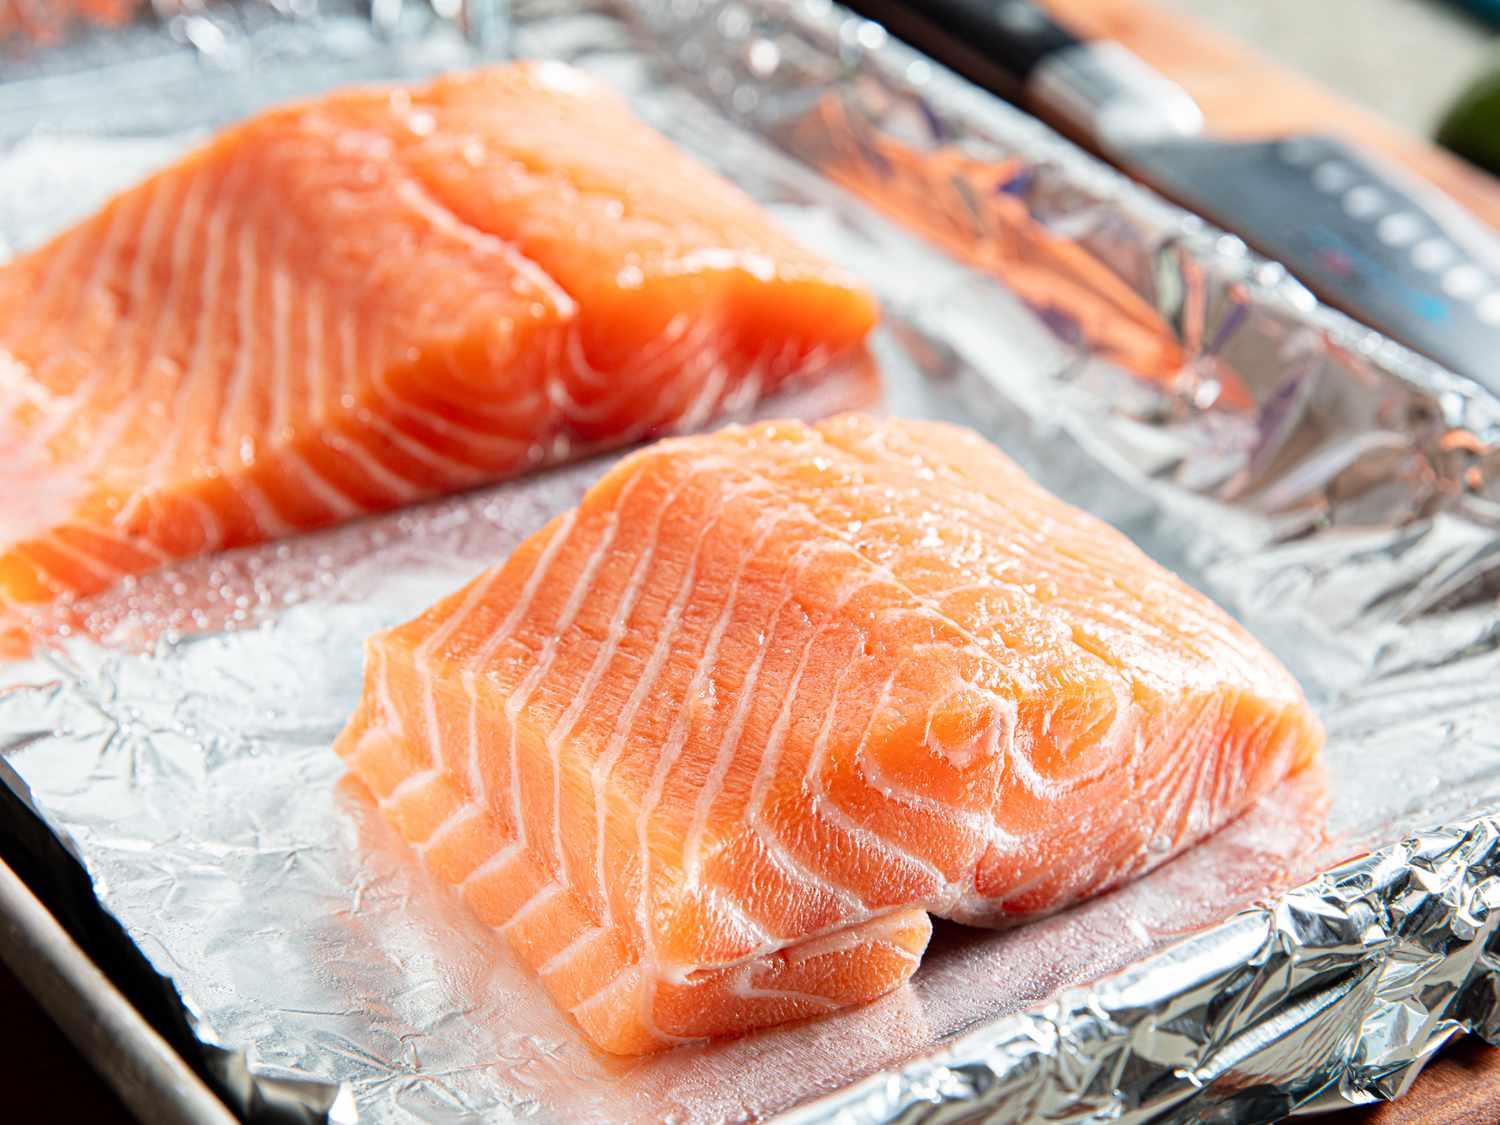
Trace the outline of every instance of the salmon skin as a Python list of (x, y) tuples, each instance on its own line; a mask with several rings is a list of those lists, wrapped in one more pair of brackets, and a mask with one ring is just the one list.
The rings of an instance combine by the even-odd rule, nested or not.
[(571, 510), (533, 535), (507, 561), (416, 619), (369, 640), (363, 698), (335, 748), (402, 835), (509, 945), (594, 1043), (610, 1052), (637, 1053), (821, 1013), (874, 998), (902, 984), (918, 966), (934, 916), (990, 927), (1056, 909), (1141, 873), (1222, 826), (1318, 751), (1322, 731), (1293, 678), (1229, 616), (1102, 523), (1054, 498), (974, 433), (947, 425), (844, 415), (819, 424), (770, 423), (666, 441), (625, 458)]
[(0, 500), (0, 610), (79, 597), (175, 559), (279, 537), (515, 474), (530, 467), (671, 430), (695, 428), (799, 376), (815, 375), (857, 355), (877, 313), (871, 296), (787, 236), (758, 205), (632, 116), (624, 101), (574, 69), (536, 62), (449, 76), (424, 86), (356, 88), (263, 114), (228, 131), (47, 244), (0, 269), (0, 456), (8, 491)]

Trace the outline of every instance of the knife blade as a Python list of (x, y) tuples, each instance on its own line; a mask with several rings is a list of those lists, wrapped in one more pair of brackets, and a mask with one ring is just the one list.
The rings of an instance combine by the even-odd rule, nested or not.
[(1128, 173), (1279, 262), (1328, 303), (1459, 373), (1500, 391), (1500, 237), (1440, 191), (1386, 162), (1333, 136), (1307, 135), (1257, 141), (1217, 139), (1205, 134), (1203, 113), (1188, 93), (1117, 42), (1081, 39), (1030, 0), (851, 0), (854, 8), (945, 65), (1024, 106), (1087, 142)]

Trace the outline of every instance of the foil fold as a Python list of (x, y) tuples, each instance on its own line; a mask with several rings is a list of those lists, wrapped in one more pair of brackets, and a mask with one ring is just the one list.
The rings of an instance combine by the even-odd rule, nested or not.
[(1265, 905), (1246, 910), (1213, 930), (1083, 989), (1070, 989), (1042, 1008), (962, 1035), (938, 1052), (792, 1111), (779, 1119), (787, 1125), (944, 1122), (1259, 1121), (1400, 1096), (1434, 1052), (1462, 1030), (1497, 1035), (1496, 948), (1500, 918), (1500, 823), (1487, 816), (1436, 829), (1337, 868)]
[[(1492, 395), (1322, 308), (1294, 281), (1231, 238), (1136, 188), (1049, 132), (823, 0), (519, 0), (499, 35), (475, 36), (429, 20), (399, 38), (373, 33), (367, 6), (324, 1), (307, 17), (249, 4), (227, 55), (163, 35), (122, 66), (92, 67), (101, 39), (0, 79), (0, 240), (22, 250), (214, 127), (274, 100), (353, 80), (424, 73), (492, 58), (502, 38), (519, 54), (568, 60), (619, 86), (646, 118), (764, 202), (802, 239), (871, 281), (888, 314), (874, 341), (892, 413), (965, 421), (997, 441), (1061, 496), (1104, 516), (1233, 611), (1295, 671), (1330, 730), (1324, 770), (1301, 774), (1213, 839), (1124, 889), (1006, 934), (941, 925), (913, 984), (865, 1009), (633, 1063), (598, 1056), (340, 779), (329, 744), (358, 694), (360, 640), (446, 594), (579, 496), (607, 458), (322, 533), (148, 574), (50, 624), (57, 643), (32, 662), (0, 670), (0, 750), (149, 962), (184, 993), (210, 1064), (248, 1118), (320, 1121), (721, 1121), (784, 1115), (793, 1122), (1191, 1120), (1249, 1122), (1400, 1094), (1440, 1043), (1463, 1030), (1500, 1040), (1493, 934), (1500, 794), (1498, 481), (1500, 406)], [(830, 402), (771, 406), (815, 415)]]

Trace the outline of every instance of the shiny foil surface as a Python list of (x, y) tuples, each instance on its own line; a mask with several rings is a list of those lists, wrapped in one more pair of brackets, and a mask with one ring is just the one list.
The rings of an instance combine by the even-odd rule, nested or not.
[[(620, 87), (646, 118), (766, 203), (804, 240), (869, 280), (888, 311), (874, 342), (886, 411), (963, 421), (988, 434), (1058, 494), (1108, 519), (1243, 619), (1298, 675), (1330, 730), (1326, 756), (1217, 836), (1124, 889), (1014, 931), (988, 933), (942, 923), (912, 984), (872, 1005), (726, 1042), (633, 1060), (593, 1052), (492, 936), (426, 874), (343, 773), (328, 747), (359, 696), (361, 640), (448, 593), (575, 499), (608, 464), (600, 459), (322, 533), (175, 567), (34, 625), (48, 641), (33, 660), (0, 668), (0, 750), (50, 824), (77, 847), (101, 899), (190, 1006), (207, 1056), (247, 1113), (329, 1121), (721, 1121), (785, 1115), (797, 1122), (1252, 1120), (1399, 1094), (1440, 1043), (1463, 1028), (1500, 1037), (1494, 934), (1500, 897), (1500, 606), (1495, 398), (1318, 307), (1300, 286), (1238, 244), (1125, 182), (1032, 122), (829, 5), (799, 1), (624, 0), (595, 4), (521, 0), (504, 21), (493, 6), (386, 4), (323, 4), (204, 5), (10, 58), (0, 70), (0, 238), (7, 253), (28, 247), (222, 124), (271, 101), (356, 79), (432, 72), (507, 51), (572, 61)], [(811, 416), (852, 401), (838, 383), (763, 408)]]

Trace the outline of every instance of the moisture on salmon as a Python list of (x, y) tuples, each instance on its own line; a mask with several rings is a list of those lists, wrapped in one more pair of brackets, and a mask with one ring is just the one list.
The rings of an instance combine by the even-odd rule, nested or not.
[(0, 457), (8, 489), (0, 501), (0, 609), (84, 595), (174, 559), (302, 531), (508, 475), (593, 448), (698, 425), (796, 377), (833, 369), (856, 354), (876, 315), (872, 299), (781, 231), (754, 202), (633, 117), (623, 101), (576, 71), (554, 64), (522, 64), (443, 78), (423, 87), (357, 88), (266, 113), (232, 129), (39, 248), (0, 268)]
[(664, 442), (622, 460), (579, 504), (532, 536), (510, 559), (418, 618), (369, 641), (364, 697), (336, 747), (394, 825), (532, 970), (596, 1045), (628, 1054), (821, 1013), (871, 999), (903, 983), (918, 966), (933, 915), (987, 926), (1058, 908), (1134, 876), (1222, 826), (1317, 752), (1321, 729), (1289, 673), (1225, 613), (1100, 522), (1052, 497), (982, 438), (956, 427), (846, 415), (815, 426), (777, 422)]

